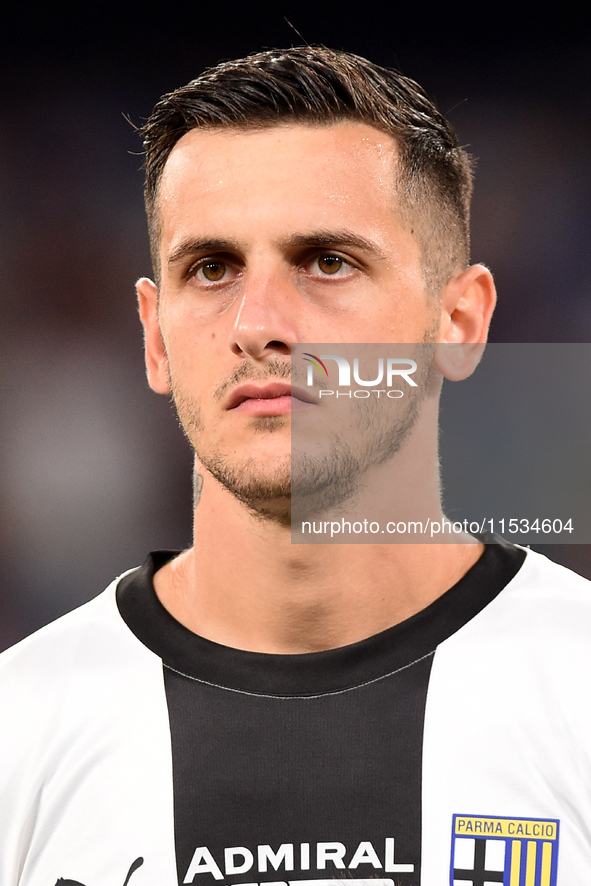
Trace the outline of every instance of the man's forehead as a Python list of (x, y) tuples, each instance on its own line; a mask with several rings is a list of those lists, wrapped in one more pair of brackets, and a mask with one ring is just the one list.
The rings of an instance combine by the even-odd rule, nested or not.
[[(289, 178), (290, 170), (281, 166), (281, 159), (288, 155), (293, 161), (312, 166), (328, 164), (348, 165), (357, 170), (376, 165), (391, 166), (397, 162), (397, 147), (393, 136), (365, 123), (353, 121), (341, 121), (331, 124), (286, 123), (263, 127), (194, 128), (182, 136), (171, 151), (164, 168), (160, 189), (161, 193), (179, 174), (202, 173), (224, 166), (238, 167), (251, 165), (254, 169), (261, 166), (257, 161), (263, 153), (267, 169), (269, 164), (278, 166), (285, 178)], [(273, 156), (278, 159), (274, 165)]]
[(206, 212), (215, 200), (217, 205), (247, 205), (258, 212), (267, 207), (269, 212), (279, 213), (283, 210), (285, 201), (312, 207), (314, 203), (332, 205), (333, 209), (366, 203), (374, 212), (379, 201), (391, 208), (397, 158), (396, 143), (390, 135), (364, 123), (345, 121), (329, 125), (319, 125), (292, 123), (263, 128), (194, 129), (185, 134), (174, 147), (165, 166), (160, 186), (158, 202), (165, 228), (167, 218), (179, 220), (200, 206)]

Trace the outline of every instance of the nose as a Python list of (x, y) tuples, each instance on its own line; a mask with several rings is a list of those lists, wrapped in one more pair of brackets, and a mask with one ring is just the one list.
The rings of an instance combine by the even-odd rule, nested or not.
[(291, 282), (281, 273), (269, 271), (263, 274), (253, 275), (245, 281), (236, 319), (231, 334), (230, 346), (233, 353), (239, 356), (248, 356), (256, 360), (262, 360), (267, 357), (280, 355), (287, 356), (291, 354), (292, 345), (298, 341), (296, 327), (297, 291)]

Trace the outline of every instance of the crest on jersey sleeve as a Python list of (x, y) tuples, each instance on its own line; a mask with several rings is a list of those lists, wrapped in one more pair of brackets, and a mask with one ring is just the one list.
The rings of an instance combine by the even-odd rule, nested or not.
[(559, 821), (551, 819), (534, 819), (455, 814), (453, 818), (450, 881), (451, 886), (529, 886), (556, 886), (559, 834)]

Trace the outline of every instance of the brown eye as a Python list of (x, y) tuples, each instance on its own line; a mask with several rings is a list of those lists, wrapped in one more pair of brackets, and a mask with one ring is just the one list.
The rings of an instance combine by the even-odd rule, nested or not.
[(333, 275), (339, 271), (343, 265), (343, 260), (337, 256), (329, 255), (321, 256), (318, 260), (318, 267), (324, 274)]
[(223, 262), (212, 261), (202, 266), (201, 271), (206, 280), (210, 282), (218, 282), (223, 278), (227, 270), (227, 265)]

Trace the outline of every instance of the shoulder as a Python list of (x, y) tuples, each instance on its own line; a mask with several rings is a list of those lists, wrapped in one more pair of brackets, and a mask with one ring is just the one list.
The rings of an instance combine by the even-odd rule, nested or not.
[[(26, 863), (23, 882), (54, 883), (65, 859), (78, 858), (84, 867), (106, 871), (116, 862), (124, 870), (130, 845), (157, 840), (154, 822), (160, 831), (170, 806), (170, 736), (161, 660), (137, 639), (118, 613), (115, 582), (98, 597), (27, 638), (0, 656), (0, 830), (3, 840), (0, 850), (0, 881), (18, 883)], [(85, 848), (85, 835), (100, 835), (110, 852), (96, 859)], [(122, 815), (118, 814), (114, 798), (122, 798)], [(111, 881), (109, 872), (102, 879)]]
[(125, 721), (127, 712), (140, 721), (146, 704), (159, 705), (162, 692), (162, 661), (136, 638), (120, 616), (117, 606), (115, 581), (95, 599), (50, 624), (0, 655), (0, 709), (3, 725), (0, 731), (0, 783), (2, 790), (21, 789), (25, 772), (31, 782), (45, 777), (42, 773), (55, 772), (74, 747), (99, 748), (114, 731), (114, 724)]
[(566, 627), (570, 630), (577, 625), (589, 629), (591, 617), (591, 582), (569, 569), (554, 562), (542, 554), (528, 549), (523, 565), (514, 578), (499, 596), (497, 606), (507, 614), (511, 611), (515, 618), (527, 614), (528, 620), (532, 628), (537, 625), (555, 628), (557, 632)]
[(587, 701), (591, 688), (591, 582), (529, 549), (520, 570), (498, 595), (472, 619), (440, 645), (434, 659), (430, 685), (432, 709), (441, 711), (441, 723), (454, 712), (467, 735), (469, 723), (487, 724), (488, 733), (495, 736), (499, 749), (507, 744), (502, 736), (527, 735), (530, 743), (561, 741), (574, 751), (591, 742), (591, 706)]
[(577, 671), (585, 671), (585, 662), (591, 675), (591, 582), (539, 553), (528, 549), (523, 564), (515, 576), (493, 600), (441, 646), (455, 658), (466, 663), (477, 672), (484, 670), (515, 679), (545, 674), (550, 678), (571, 679)]
[(119, 577), (102, 593), (94, 599), (39, 630), (0, 655), (0, 706), (21, 712), (35, 706), (38, 713), (55, 701), (55, 697), (72, 691), (74, 685), (84, 686), (84, 681), (92, 684), (94, 675), (100, 671), (102, 682), (114, 677), (123, 660), (152, 655), (135, 637), (127, 627), (119, 614), (115, 595)]
[(549, 589), (566, 588), (573, 590), (577, 595), (582, 594), (584, 599), (591, 591), (591, 581), (578, 574), (570, 569), (555, 562), (543, 554), (530, 549), (525, 548), (526, 555), (522, 569), (516, 574), (516, 582), (522, 584), (524, 588), (526, 585)]

